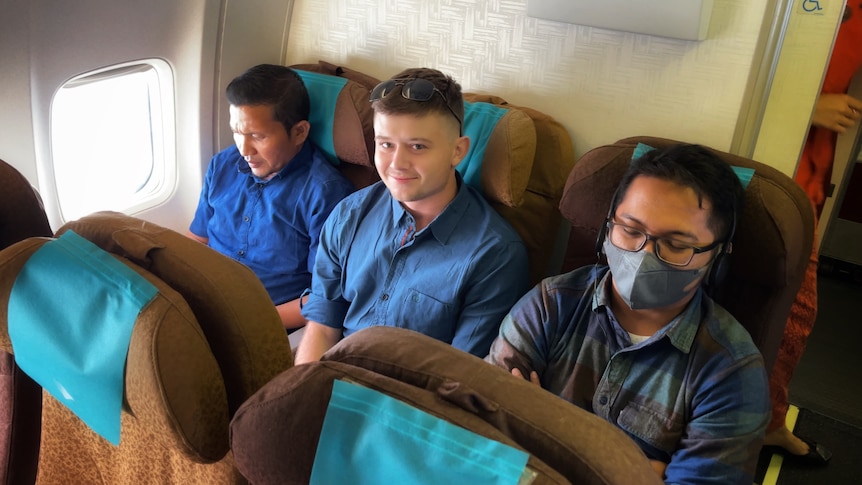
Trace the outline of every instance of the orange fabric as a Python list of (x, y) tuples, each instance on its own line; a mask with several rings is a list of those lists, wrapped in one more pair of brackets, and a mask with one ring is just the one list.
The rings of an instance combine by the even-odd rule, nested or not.
[[(769, 382), (772, 405), (772, 419), (767, 428), (768, 432), (784, 426), (788, 402), (788, 388), (794, 370), (805, 349), (805, 345), (815, 323), (817, 312), (817, 265), (818, 259), (817, 246), (815, 243), (801, 287), (792, 306)], [(846, 7), (847, 11), (838, 33), (825, 77), (821, 93), (846, 93), (854, 74), (862, 64), (862, 0), (848, 0)], [(828, 129), (811, 126), (794, 179), (806, 192), (814, 207), (816, 219), (820, 217), (831, 180), (836, 138), (836, 133)]]
[[(825, 77), (821, 93), (846, 93), (853, 75), (862, 65), (862, 6), (862, 0), (848, 0), (846, 7), (850, 11), (850, 15), (840, 26)], [(831, 179), (836, 137), (836, 133), (827, 129), (812, 126), (805, 143), (798, 168), (794, 178), (806, 192), (814, 205), (817, 215), (821, 214)]]
[(788, 387), (795, 368), (804, 351), (806, 342), (813, 328), (817, 313), (817, 245), (813, 244), (812, 253), (799, 291), (791, 307), (790, 314), (787, 321), (774, 366), (769, 377), (770, 396), (772, 404), (772, 418), (767, 428), (767, 432), (777, 429), (785, 425), (785, 417), (788, 407)]

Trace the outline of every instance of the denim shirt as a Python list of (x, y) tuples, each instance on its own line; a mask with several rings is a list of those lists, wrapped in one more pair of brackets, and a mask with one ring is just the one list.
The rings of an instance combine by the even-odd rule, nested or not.
[(681, 314), (647, 340), (633, 345), (627, 332), (616, 321), (608, 305), (610, 278), (606, 267), (588, 267), (544, 280), (522, 298), (506, 317), (486, 360), (509, 370), (517, 366), (525, 376), (534, 369), (540, 377), (542, 387), (618, 426), (639, 445), (649, 458), (667, 463), (666, 483), (751, 483), (770, 410), (767, 379), (761, 355), (744, 328), (700, 289)]
[(456, 172), (459, 187), (456, 197), (429, 225), (417, 232), (415, 220), (390, 194), (383, 183), (379, 182), (348, 197), (337, 206), (323, 228), (309, 298), (302, 309), (303, 317), (333, 328), (341, 328), (345, 337), (362, 328), (379, 325), (403, 327), (423, 333), (481, 357), (485, 356), (505, 314), (529, 286), (528, 261), (525, 247), (517, 234), (475, 189), (463, 183)]
[(246, 265), (259, 277), (275, 305), (295, 299), (309, 285), (321, 229), (327, 217), (338, 202), (354, 190), (353, 186), (323, 155), (311, 142), (306, 142), (300, 152), (272, 178), (265, 180), (255, 177), (236, 147), (232, 146), (216, 154), (211, 161), (204, 180), (198, 207), (190, 227), (191, 233), (207, 238), (210, 247)]

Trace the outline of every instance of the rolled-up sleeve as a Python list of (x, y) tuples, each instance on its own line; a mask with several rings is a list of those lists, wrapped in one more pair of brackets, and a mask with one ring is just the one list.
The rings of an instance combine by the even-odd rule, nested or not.
[(314, 271), (310, 291), (305, 292), (309, 297), (302, 307), (301, 313), (305, 319), (333, 328), (342, 328), (350, 303), (344, 299), (342, 281), (344, 250), (343, 242), (344, 235), (341, 230), (344, 215), (343, 204), (338, 204), (325, 222), (320, 234), (320, 239), (314, 264)]

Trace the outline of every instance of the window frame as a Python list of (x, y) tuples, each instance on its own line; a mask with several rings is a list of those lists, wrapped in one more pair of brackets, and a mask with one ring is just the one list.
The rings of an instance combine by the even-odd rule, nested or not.
[[(164, 203), (169, 200), (177, 189), (177, 160), (176, 145), (175, 96), (173, 71), (167, 61), (156, 58), (150, 58), (115, 64), (74, 76), (57, 88), (52, 98), (50, 112), (50, 135), (49, 142), (52, 162), (51, 171), (56, 189), (58, 210), (63, 221), (73, 220), (96, 211), (110, 210), (133, 215)], [(80, 204), (70, 203), (71, 198), (81, 195), (83, 191), (95, 189), (90, 174), (84, 173), (78, 181), (60, 180), (60, 175), (68, 173), (68, 165), (58, 169), (66, 160), (65, 155), (58, 156), (57, 147), (62, 144), (55, 136), (56, 130), (64, 128), (57, 125), (57, 118), (62, 118), (55, 110), (63, 104), (63, 90), (117, 79), (121, 77), (151, 71), (156, 79), (146, 84), (149, 103), (149, 115), (151, 163), (146, 181), (126, 198), (103, 201), (92, 201)], [(94, 134), (96, 142), (84, 140), (84, 145), (68, 155), (73, 159), (87, 149), (86, 145), (95, 145), (92, 149), (98, 149), (98, 134)], [(71, 183), (85, 184), (86, 189), (68, 190)], [(81, 166), (81, 172), (87, 172), (90, 167)], [(121, 157), (123, 152), (117, 150), (117, 155)], [(110, 180), (110, 176), (106, 176), (105, 180)]]

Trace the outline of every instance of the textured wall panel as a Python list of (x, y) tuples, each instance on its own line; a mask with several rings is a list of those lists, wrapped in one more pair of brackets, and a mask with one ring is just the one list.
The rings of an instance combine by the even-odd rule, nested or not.
[(597, 145), (634, 135), (657, 135), (706, 144), (728, 150), (735, 129), (766, 3), (747, 0), (716, 0), (707, 40), (697, 42), (628, 33), (526, 17), (526, 0), (296, 0), (285, 62), (289, 64), (311, 62), (322, 59), (368, 72), (383, 79), (404, 68), (418, 66), (435, 67), (454, 76), (467, 91), (497, 94), (513, 103), (530, 106), (550, 114), (563, 123), (572, 136), (578, 156)]
[(828, 63), (834, 36), (843, 12), (843, 2), (822, 2), (822, 10), (814, 14), (805, 12), (800, 8), (792, 8), (787, 27), (787, 33), (775, 69), (775, 76), (763, 116), (763, 125), (759, 132), (754, 152), (755, 158), (773, 166), (789, 175), (794, 174), (809, 127), (811, 117), (823, 80), (825, 67)]

